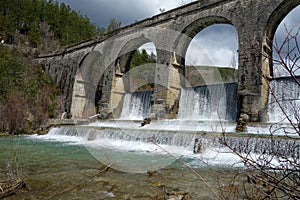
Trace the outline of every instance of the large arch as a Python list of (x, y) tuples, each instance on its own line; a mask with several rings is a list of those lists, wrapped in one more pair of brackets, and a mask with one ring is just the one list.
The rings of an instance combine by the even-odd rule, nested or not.
[[(131, 60), (138, 49), (145, 44), (149, 43), (153, 43), (150, 39), (143, 37), (137, 37), (132, 39), (131, 39), (122, 47), (117, 55), (116, 59), (112, 65), (113, 65), (114, 70), (112, 90), (110, 99), (112, 111), (114, 118), (119, 118), (121, 114), (123, 106), (125, 95), (126, 93), (130, 93), (134, 92), (143, 86), (144, 86), (151, 82), (154, 83), (155, 64), (149, 64), (148, 63), (149, 67), (146, 66), (147, 64), (130, 69)], [(153, 71), (154, 73), (147, 73), (147, 69), (149, 71)], [(150, 77), (147, 77), (146, 74), (150, 74)]]
[(287, 0), (285, 0), (273, 11), (268, 20), (266, 26), (265, 36), (267, 37), (270, 42), (273, 41), (275, 33), (279, 25), (286, 16), (295, 8), (300, 5), (300, 1), (298, 0), (291, 1)]
[(143, 45), (147, 43), (153, 42), (149, 39), (141, 37), (133, 39), (126, 43), (120, 51), (118, 55), (118, 61), (121, 68), (121, 71), (124, 73), (128, 72), (130, 69), (130, 63), (133, 56), (137, 49)]
[[(294, 78), (298, 76), (299, 72), (297, 65), (299, 57), (299, 52), (295, 45), (299, 45), (291, 38), (296, 37), (296, 40), (299, 40), (298, 31), (299, 33), (299, 20), (292, 27), (287, 24), (283, 24), (285, 19), (289, 16), (290, 13), (294, 13), (296, 8), (300, 9), (299, 1), (283, 1), (273, 12), (268, 20), (265, 36), (265, 42), (263, 52), (265, 55), (265, 68), (270, 71), (270, 81), (269, 86), (270, 88), (268, 102), (268, 121), (273, 122), (283, 121), (288, 122), (287, 116), (293, 122), (297, 123), (297, 115), (298, 99), (300, 95), (298, 81), (296, 82)], [(288, 72), (286, 68), (292, 69), (292, 65), (294, 70)], [(282, 111), (283, 108), (284, 114)]]
[(185, 58), (187, 50), (192, 40), (198, 33), (211, 25), (216, 24), (232, 24), (229, 19), (219, 16), (210, 16), (206, 17), (200, 18), (185, 26), (181, 32), (174, 45), (174, 48), (176, 52), (177, 56), (177, 61), (182, 65), (186, 64), (185, 63)]
[[(198, 96), (196, 91), (202, 92), (207, 89), (209, 90), (209, 97), (205, 97), (209, 99), (210, 103), (211, 114), (205, 114), (205, 118), (210, 119), (216, 119), (216, 116), (212, 113), (219, 113), (219, 118), (228, 120), (235, 121), (238, 113), (237, 112), (238, 105), (237, 101), (231, 102), (229, 104), (229, 100), (237, 99), (237, 83), (231, 83), (236, 82), (235, 69), (232, 70), (232, 79), (228, 80), (223, 79), (221, 71), (225, 73), (225, 67), (223, 71), (216, 67), (212, 68), (209, 66), (188, 66), (187, 51), (195, 36), (205, 30), (215, 25), (226, 24), (230, 25), (230, 27), (234, 29), (233, 37), (235, 38), (238, 32), (229, 20), (220, 16), (210, 16), (208, 17), (200, 18), (194, 21), (183, 29), (182, 33), (175, 43), (175, 47), (177, 55), (176, 59), (180, 64), (183, 69), (183, 77), (181, 84), (182, 88), (180, 98), (185, 98), (185, 95), (191, 95), (189, 91), (193, 90), (196, 96)], [(194, 103), (196, 107), (192, 109), (190, 113), (199, 106), (200, 110), (202, 106), (198, 103), (192, 102), (187, 102), (184, 104), (180, 103), (180, 105), (189, 105), (189, 107), (193, 107)], [(184, 108), (179, 108), (178, 118), (186, 118), (182, 111), (183, 110), (188, 110), (188, 107)], [(195, 113), (196, 119), (205, 119), (199, 114)], [(236, 42), (238, 47), (238, 39)], [(184, 99), (185, 101), (189, 101), (188, 99)], [(189, 116), (192, 114), (188, 114), (185, 116)], [(218, 91), (219, 94), (214, 94)], [(205, 99), (202, 99), (204, 104)], [(237, 55), (237, 48), (235, 52)], [(209, 57), (208, 53), (206, 57)], [(220, 105), (220, 104), (222, 104), (222, 109)], [(189, 87), (193, 86), (193, 88)]]
[[(139, 67), (133, 70), (130, 69), (130, 65), (134, 55), (139, 48), (146, 44), (150, 43), (155, 46), (154, 47), (156, 52), (156, 48), (154, 43), (149, 39), (140, 37), (129, 41), (121, 50), (119, 54), (115, 65), (118, 71), (119, 69), (123, 75), (123, 79), (125, 92), (133, 92), (143, 85), (151, 82), (152, 84), (154, 81), (154, 75), (155, 71), (153, 71), (155, 65), (149, 64), (152, 67), (140, 66)], [(152, 76), (148, 77), (142, 75), (153, 70)]]
[(85, 118), (93, 116), (97, 113), (98, 105), (97, 105), (101, 97), (102, 89), (102, 83), (99, 81), (103, 80), (102, 76), (104, 72), (104, 59), (100, 52), (93, 51), (84, 56), (84, 57), (79, 64), (79, 66), (75, 77), (73, 89), (71, 109), (71, 113), (73, 118)]
[(271, 79), (273, 76), (273, 42), (276, 30), (282, 21), (288, 14), (289, 13), (300, 4), (300, 1), (293, 1), (285, 0), (274, 10), (270, 16), (267, 21), (263, 38), (262, 50), (263, 58), (263, 72)]

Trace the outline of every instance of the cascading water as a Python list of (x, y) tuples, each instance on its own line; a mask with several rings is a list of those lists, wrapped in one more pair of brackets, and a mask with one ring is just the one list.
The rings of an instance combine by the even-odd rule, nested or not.
[(276, 101), (275, 96), (279, 102), (286, 113), (294, 123), (300, 120), (300, 114), (299, 116), (300, 106), (300, 88), (299, 86), (292, 77), (281, 77), (275, 79), (271, 81), (270, 85), (274, 94), (273, 96), (270, 92), (269, 99), (268, 113), (269, 121), (272, 122), (288, 122), (280, 107)]
[(225, 84), (220, 84), (191, 87), (182, 88), (181, 93), (179, 108), (178, 118), (185, 120), (224, 120), (235, 121), (237, 116), (237, 83), (223, 83)]
[(127, 93), (125, 95), (122, 111), (121, 114), (120, 119), (132, 120), (136, 119), (137, 120), (141, 120), (148, 116), (149, 116), (151, 109), (151, 97), (153, 93), (153, 91), (137, 91), (139, 92)]
[[(165, 131), (161, 132), (154, 130), (126, 129), (111, 128), (97, 129), (90, 127), (67, 127), (55, 128), (51, 129), (48, 135), (44, 136), (50, 139), (64, 140), (74, 142), (80, 142), (89, 145), (89, 143), (106, 148), (118, 149), (124, 151), (146, 153), (171, 153), (178, 156), (183, 155), (190, 157), (195, 153), (195, 146), (200, 140), (202, 146), (199, 147), (204, 151), (199, 153), (205, 153), (206, 149), (210, 154), (212, 148), (216, 153), (220, 153), (224, 152), (224, 143), (230, 146), (236, 152), (249, 154), (250, 153), (261, 155), (273, 155), (279, 157), (283, 154), (295, 159), (300, 159), (300, 153), (299, 149), (300, 145), (300, 141), (296, 140), (283, 138), (253, 137), (243, 137), (231, 135), (231, 136), (224, 137), (216, 135), (204, 135), (194, 132), (187, 132), (183, 133), (174, 131)], [(155, 144), (162, 146), (164, 148), (160, 149)]]

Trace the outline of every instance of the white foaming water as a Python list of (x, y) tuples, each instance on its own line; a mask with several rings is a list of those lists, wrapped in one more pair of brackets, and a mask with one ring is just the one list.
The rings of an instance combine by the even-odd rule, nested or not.
[(158, 155), (170, 157), (171, 154), (174, 159), (181, 157), (184, 158), (188, 158), (192, 166), (203, 166), (204, 162), (215, 165), (223, 165), (225, 166), (240, 163), (240, 159), (235, 155), (228, 153), (229, 151), (223, 148), (209, 146), (208, 143), (213, 145), (215, 138), (214, 137), (209, 139), (210, 142), (206, 142), (206, 147), (203, 146), (203, 150), (201, 154), (195, 154), (193, 150), (195, 138), (203, 137), (199, 135), (185, 133), (181, 134), (173, 132), (170, 133), (166, 132), (159, 132), (148, 130), (139, 130), (135, 132), (132, 130), (106, 129), (102, 130), (84, 127), (75, 128), (77, 127), (61, 127), (59, 128), (52, 128), (47, 135), (37, 136), (30, 136), (35, 139), (40, 139), (50, 141), (57, 141), (65, 144), (76, 145), (80, 144), (97, 151), (97, 149), (102, 152), (102, 149), (131, 153), (132, 154), (138, 154), (144, 156)]
[(237, 116), (237, 83), (223, 83), (225, 84), (220, 84), (200, 86), (185, 88), (181, 88), (181, 94), (179, 106), (178, 119), (185, 120), (224, 120), (235, 121)]
[[(160, 131), (155, 130), (133, 129), (103, 128), (98, 128), (82, 126), (83, 127), (63, 127), (51, 129), (47, 135), (41, 136), (32, 136), (33, 138), (51, 141), (57, 141), (69, 144), (81, 144), (88, 148), (92, 154), (97, 154), (100, 152), (100, 156), (109, 158), (111, 153), (116, 152), (113, 156), (116, 162), (121, 159), (125, 159), (127, 163), (142, 162), (143, 158), (156, 156), (159, 161), (150, 161), (156, 163), (168, 158), (172, 155), (174, 161), (180, 157), (187, 160), (189, 164), (196, 167), (206, 165), (216, 165), (242, 167), (243, 165), (239, 157), (234, 154), (220, 143), (220, 137), (208, 134), (204, 135), (200, 135), (194, 132)], [(299, 145), (300, 141), (295, 140), (260, 138), (238, 137), (231, 136), (225, 138), (226, 143), (237, 152), (248, 154), (258, 158), (262, 155), (273, 158), (272, 155), (280, 156), (281, 155), (287, 155), (292, 158), (300, 159), (300, 154), (299, 150), (293, 147)], [(196, 142), (195, 138), (202, 139), (200, 154), (194, 154), (194, 146)], [(139, 159), (135, 160), (136, 155)]]
[(147, 130), (156, 130), (167, 131), (188, 132), (210, 132), (215, 133), (230, 132), (234, 132), (235, 130), (236, 124), (231, 122), (225, 121), (215, 121), (205, 120), (201, 121), (187, 120), (165, 120), (163, 121), (154, 121), (150, 124), (143, 127), (140, 129)]
[[(59, 128), (51, 128), (48, 133), (49, 134), (43, 135), (34, 135), (28, 136), (34, 139), (40, 139), (48, 141), (56, 141), (69, 144), (81, 144), (82, 139), (74, 132), (74, 134), (73, 135), (69, 134), (66, 134), (61, 127)], [(61, 134), (58, 134), (59, 133)]]
[(148, 130), (165, 131), (174, 131), (183, 132), (190, 131), (194, 131), (217, 132), (219, 133), (224, 132), (235, 132), (236, 123), (222, 120), (218, 121), (206, 120), (199, 121), (191, 120), (183, 120), (176, 119), (172, 120), (155, 120), (151, 121), (151, 123), (141, 127), (141, 120), (134, 121), (126, 120), (97, 121), (86, 125), (89, 127), (97, 127), (101, 128), (102, 127), (109, 128), (132, 129)]
[(126, 93), (125, 96), (122, 110), (121, 114), (120, 119), (133, 120), (141, 120), (149, 116), (151, 108), (151, 97), (153, 93), (153, 91), (141, 91), (137, 92), (131, 93)]
[(300, 119), (300, 88), (293, 78), (289, 77), (280, 77), (282, 78), (273, 79), (275, 80), (271, 81), (270, 85), (274, 93), (275, 97), (274, 96), (270, 94), (269, 97), (269, 113), (268, 111), (269, 122), (289, 122), (286, 118), (280, 107), (276, 101), (275, 96), (279, 102), (286, 113), (293, 122), (298, 122)]

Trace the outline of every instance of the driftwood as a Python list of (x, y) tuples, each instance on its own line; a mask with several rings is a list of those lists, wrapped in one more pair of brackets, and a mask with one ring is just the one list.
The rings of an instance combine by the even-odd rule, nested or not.
[(0, 199), (2, 199), (3, 198), (14, 194), (19, 190), (26, 187), (25, 181), (21, 180), (17, 181), (9, 182), (11, 181), (0, 182)]

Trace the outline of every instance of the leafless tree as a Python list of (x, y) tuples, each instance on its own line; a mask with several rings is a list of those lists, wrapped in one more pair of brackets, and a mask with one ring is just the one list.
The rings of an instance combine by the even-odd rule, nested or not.
[[(241, 142), (240, 139), (224, 136), (220, 139), (221, 143), (227, 147), (242, 160), (246, 168), (247, 176), (247, 183), (244, 187), (244, 197), (248, 199), (300, 199), (300, 144), (299, 140), (300, 134), (300, 125), (299, 105), (293, 104), (292, 110), (293, 118), (290, 114), (291, 110), (287, 110), (285, 105), (287, 102), (281, 100), (274, 90), (270, 83), (268, 86), (271, 95), (274, 98), (276, 103), (282, 112), (289, 125), (289, 129), (275, 124), (269, 128), (269, 136), (262, 138), (258, 138), (250, 137)], [(293, 28), (289, 30), (285, 27), (286, 36), (281, 41), (274, 39), (274, 42), (272, 43), (273, 55), (269, 53), (261, 53), (262, 59), (266, 59), (273, 60), (274, 71), (278, 70), (280, 75), (289, 76), (297, 87), (300, 87), (299, 71), (300, 69), (300, 28)], [(269, 74), (264, 74), (264, 70), (261, 69), (262, 63), (254, 63), (261, 71), (263, 77), (269, 83), (270, 79)], [(252, 48), (260, 52), (259, 42), (250, 41)]]

